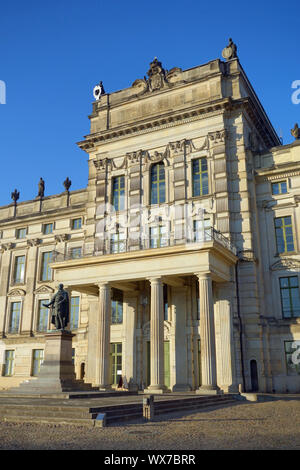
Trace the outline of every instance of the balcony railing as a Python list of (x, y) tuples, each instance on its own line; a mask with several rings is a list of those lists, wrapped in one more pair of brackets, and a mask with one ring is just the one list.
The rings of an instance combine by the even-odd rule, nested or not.
[(207, 229), (194, 233), (194, 238), (191, 240), (181, 241), (183, 240), (175, 240), (172, 238), (167, 238), (165, 233), (158, 238), (139, 240), (139, 244), (134, 244), (132, 240), (124, 239), (120, 239), (119, 242), (114, 242), (113, 245), (108, 237), (103, 244), (103, 249), (99, 250), (95, 247), (95, 243), (86, 243), (74, 255), (74, 250), (71, 249), (64, 253), (53, 251), (53, 262), (58, 262), (102, 255), (103, 254), (114, 254), (132, 251), (160, 248), (171, 246), (177, 246), (185, 244), (189, 246), (196, 245), (214, 240), (237, 256), (237, 249), (222, 233), (212, 228), (207, 228)]

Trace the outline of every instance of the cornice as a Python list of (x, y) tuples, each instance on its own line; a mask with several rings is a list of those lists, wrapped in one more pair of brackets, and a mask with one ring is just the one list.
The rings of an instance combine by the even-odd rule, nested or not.
[(219, 114), (220, 111), (224, 112), (233, 106), (231, 98), (223, 98), (221, 99), (210, 102), (187, 109), (181, 110), (176, 113), (169, 112), (163, 116), (158, 116), (146, 121), (141, 121), (138, 123), (132, 123), (126, 126), (103, 131), (86, 136), (86, 140), (76, 143), (83, 150), (87, 152), (97, 146), (107, 142), (128, 138), (129, 136), (145, 134), (159, 130), (173, 127), (195, 121), (205, 118), (209, 115)]

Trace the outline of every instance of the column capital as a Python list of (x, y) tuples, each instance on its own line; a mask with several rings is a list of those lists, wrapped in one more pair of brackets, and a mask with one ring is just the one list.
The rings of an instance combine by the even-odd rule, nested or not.
[(100, 282), (93, 284), (100, 288), (110, 287), (110, 283), (107, 281), (104, 281)]
[(211, 272), (197, 272), (199, 273), (194, 273), (198, 278), (200, 280), (208, 280), (210, 279), (211, 281)]
[(158, 284), (163, 283), (162, 276), (157, 276), (153, 277), (145, 278), (149, 281), (150, 281), (151, 284)]

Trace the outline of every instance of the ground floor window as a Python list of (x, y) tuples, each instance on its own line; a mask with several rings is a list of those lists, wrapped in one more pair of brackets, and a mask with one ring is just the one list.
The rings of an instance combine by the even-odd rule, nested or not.
[(43, 362), (44, 358), (44, 350), (42, 349), (37, 349), (33, 350), (33, 359), (32, 372), (32, 376), (36, 376), (39, 374), (41, 366)]
[(289, 375), (293, 375), (297, 374), (300, 375), (300, 365), (299, 361), (300, 357), (300, 341), (285, 341), (284, 344), (285, 354), (287, 373)]
[(79, 320), (79, 315), (80, 297), (78, 296), (74, 297), (71, 297), (70, 319), (70, 329), (73, 330), (78, 328)]
[(123, 291), (121, 291), (117, 289), (113, 289), (112, 295), (111, 306), (111, 320), (112, 324), (122, 324), (123, 322)]
[(119, 385), (122, 378), (122, 343), (111, 343), (110, 347), (111, 365), (111, 384), (114, 385)]
[(15, 351), (13, 350), (6, 350), (5, 353), (4, 375), (5, 376), (11, 376), (13, 375), (14, 365)]

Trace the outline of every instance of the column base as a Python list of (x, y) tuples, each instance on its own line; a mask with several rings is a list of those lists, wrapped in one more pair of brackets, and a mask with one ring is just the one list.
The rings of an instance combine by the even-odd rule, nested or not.
[(100, 390), (98, 391), (112, 391), (112, 389), (111, 385), (100, 385), (96, 387)]
[(144, 393), (147, 394), (160, 394), (167, 393), (168, 391), (168, 389), (163, 385), (157, 385), (155, 386), (150, 386), (146, 389), (144, 389)]
[(219, 387), (207, 386), (201, 386), (196, 390), (196, 394), (205, 395), (222, 395), (223, 393), (223, 389), (222, 391)]

